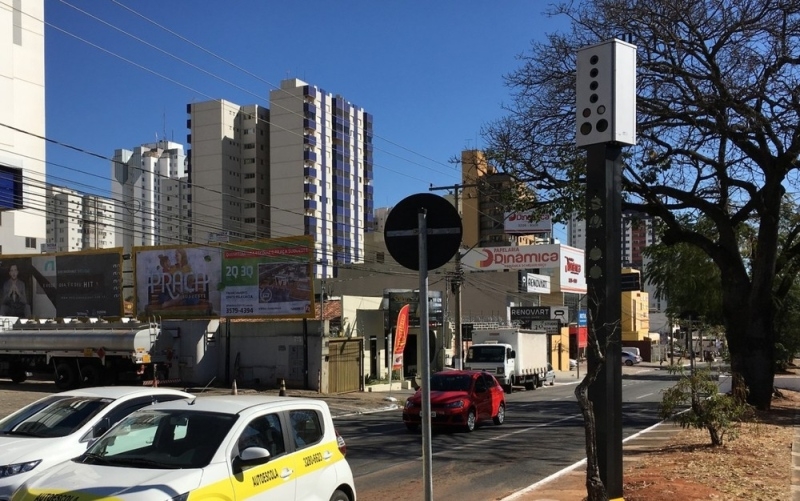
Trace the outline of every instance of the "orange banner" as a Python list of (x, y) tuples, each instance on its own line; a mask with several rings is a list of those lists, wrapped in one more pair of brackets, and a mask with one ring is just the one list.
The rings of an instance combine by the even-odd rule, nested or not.
[(409, 305), (405, 304), (399, 311), (395, 333), (394, 348), (394, 353), (392, 366), (392, 370), (402, 369), (403, 363), (403, 354), (407, 339), (409, 322)]

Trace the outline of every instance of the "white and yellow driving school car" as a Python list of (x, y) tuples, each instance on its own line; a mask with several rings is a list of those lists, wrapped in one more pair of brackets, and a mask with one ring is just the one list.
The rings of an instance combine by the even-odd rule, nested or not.
[(247, 499), (356, 501), (352, 472), (345, 458), (345, 443), (335, 430), (329, 409), (323, 401), (312, 399), (243, 395), (239, 396), (203, 396), (188, 400), (157, 404), (137, 411), (121, 421), (80, 456), (30, 479), (14, 494), (13, 501), (53, 500), (88, 501), (105, 500), (150, 501), (240, 500)]

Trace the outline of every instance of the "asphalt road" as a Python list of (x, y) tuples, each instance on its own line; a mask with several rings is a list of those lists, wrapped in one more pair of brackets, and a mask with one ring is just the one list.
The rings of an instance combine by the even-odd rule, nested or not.
[[(434, 498), (464, 501), (500, 500), (569, 466), (585, 457), (585, 446), (583, 422), (574, 394), (576, 381), (560, 382), (532, 391), (519, 391), (507, 396), (507, 413), (504, 425), (485, 424), (473, 432), (434, 432), (431, 444)], [(421, 499), (423, 491), (422, 433), (406, 431), (399, 410), (349, 415), (335, 419), (337, 429), (346, 439), (348, 448), (347, 459), (353, 469), (359, 501), (374, 501)], [(657, 368), (625, 367), (623, 371), (623, 403), (622, 408), (623, 438), (659, 422), (658, 411), (661, 390), (674, 384), (674, 378)], [(51, 381), (26, 381), (22, 385), (0, 380), (0, 417), (57, 390)]]
[[(431, 444), (434, 498), (464, 501), (483, 501), (503, 498), (585, 458), (585, 444), (583, 422), (574, 394), (575, 384), (556, 383), (556, 386), (525, 392), (516, 392), (507, 397), (506, 421), (502, 426), (485, 425), (472, 432), (433, 432)], [(347, 439), (348, 449), (347, 457), (354, 474), (359, 500), (365, 501), (421, 499), (423, 491), (422, 433), (406, 431), (399, 410), (336, 419), (337, 430)], [(622, 408), (623, 438), (659, 422), (658, 409), (661, 397), (660, 391), (675, 383), (663, 370), (636, 368), (623, 368), (623, 403)]]

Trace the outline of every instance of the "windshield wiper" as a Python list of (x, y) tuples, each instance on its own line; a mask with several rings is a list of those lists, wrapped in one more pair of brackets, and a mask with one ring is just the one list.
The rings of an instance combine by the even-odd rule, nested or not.
[(108, 464), (109, 461), (103, 456), (99, 454), (90, 453), (86, 452), (75, 460), (78, 462), (90, 464)]
[(21, 431), (10, 430), (2, 432), (5, 435), (21, 436), (34, 437), (40, 437), (42, 436), (37, 433), (36, 433), (25, 431)]
[(106, 457), (105, 460), (106, 464), (117, 466), (139, 466), (149, 468), (164, 469), (169, 467), (160, 462), (142, 458), (123, 458), (119, 457), (111, 458)]

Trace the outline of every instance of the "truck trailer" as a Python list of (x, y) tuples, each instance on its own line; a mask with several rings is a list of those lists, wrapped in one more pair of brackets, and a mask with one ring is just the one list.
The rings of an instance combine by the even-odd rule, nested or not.
[(542, 386), (548, 378), (554, 381), (555, 376), (548, 364), (548, 335), (543, 331), (527, 330), (509, 327), (496, 329), (476, 330), (472, 332), (472, 344), (468, 349), (465, 361), (465, 369), (482, 370), (492, 373), (508, 393), (513, 392), (513, 386), (523, 386), (530, 391)]
[(20, 320), (15, 317), (0, 317), (0, 375), (20, 384), (34, 374), (51, 374), (57, 387), (63, 390), (79, 387), (119, 384), (144, 384), (172, 383), (179, 381), (178, 340), (161, 330), (160, 323), (151, 321), (143, 322), (133, 319), (116, 322), (90, 321), (30, 321)]

